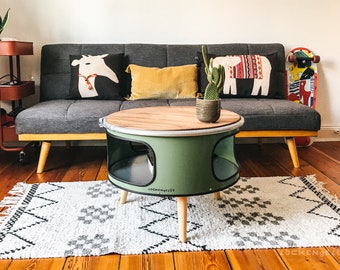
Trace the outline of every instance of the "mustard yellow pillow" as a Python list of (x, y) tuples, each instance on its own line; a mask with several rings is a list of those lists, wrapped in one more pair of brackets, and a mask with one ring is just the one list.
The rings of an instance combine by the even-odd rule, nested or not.
[(198, 90), (197, 75), (197, 68), (195, 64), (190, 65), (174, 66), (161, 68), (140, 66), (133, 64), (131, 64), (127, 67), (126, 72), (131, 73), (132, 80), (131, 89), (131, 95), (129, 100), (146, 99), (165, 99), (188, 98), (195, 98)]

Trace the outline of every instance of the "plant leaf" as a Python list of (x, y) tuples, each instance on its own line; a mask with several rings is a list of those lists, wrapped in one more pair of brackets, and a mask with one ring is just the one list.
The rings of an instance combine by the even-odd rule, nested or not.
[(3, 30), (8, 20), (10, 8), (9, 8), (6, 13), (3, 19), (2, 19), (0, 15), (0, 27), (1, 31)]

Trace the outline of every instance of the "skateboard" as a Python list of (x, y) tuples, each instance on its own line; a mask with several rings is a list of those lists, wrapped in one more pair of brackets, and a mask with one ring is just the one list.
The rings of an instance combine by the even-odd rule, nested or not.
[[(318, 80), (317, 65), (320, 61), (320, 56), (316, 55), (310, 50), (303, 47), (299, 47), (294, 49), (289, 52), (286, 58), (287, 84), (287, 95), (289, 100), (300, 103), (315, 109), (316, 105), (317, 87)], [(295, 139), (297, 146), (308, 146), (312, 144), (312, 141), (310, 137), (297, 137)]]

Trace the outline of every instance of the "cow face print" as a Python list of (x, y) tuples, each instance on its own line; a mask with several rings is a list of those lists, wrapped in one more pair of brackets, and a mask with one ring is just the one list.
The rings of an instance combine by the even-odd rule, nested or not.
[(121, 74), (121, 68), (122, 54), (115, 55), (105, 54), (100, 55), (84, 55), (70, 56), (71, 76), (70, 98), (78, 99), (82, 98), (101, 99), (121, 99), (120, 89), (119, 86)]

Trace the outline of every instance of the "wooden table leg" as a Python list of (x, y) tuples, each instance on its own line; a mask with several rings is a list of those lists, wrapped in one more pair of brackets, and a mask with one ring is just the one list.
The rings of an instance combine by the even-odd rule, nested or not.
[(177, 197), (178, 218), (179, 232), (179, 238), (180, 242), (186, 242), (187, 234), (187, 197)]
[(128, 191), (123, 190), (121, 191), (120, 204), (125, 204), (125, 203), (127, 199)]
[(219, 191), (214, 193), (214, 198), (217, 200), (221, 200), (221, 195)]

